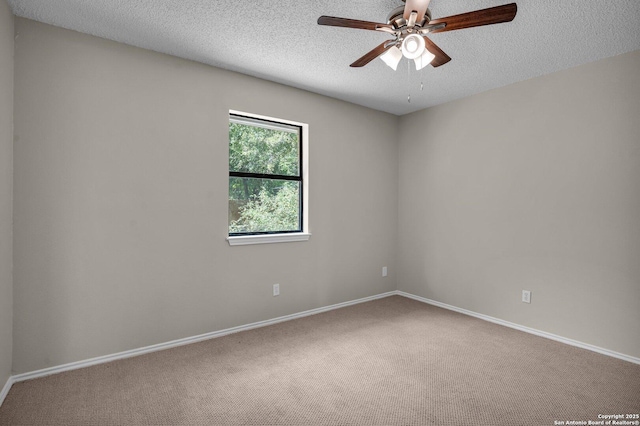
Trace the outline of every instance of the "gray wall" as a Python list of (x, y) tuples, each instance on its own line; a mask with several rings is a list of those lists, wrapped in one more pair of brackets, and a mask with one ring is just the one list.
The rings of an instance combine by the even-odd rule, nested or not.
[(13, 161), (13, 112), (14, 28), (13, 16), (8, 6), (4, 0), (0, 0), (0, 391), (11, 374), (12, 362), (12, 318), (13, 314), (12, 305), (12, 238)]
[[(23, 19), (16, 19), (15, 130), (15, 255), (15, 299), (14, 371), (19, 373), (204, 333), (395, 290), (395, 246), (397, 215), (396, 195), (397, 173), (397, 117), (299, 90)], [(228, 176), (228, 109), (246, 111), (310, 124), (310, 242), (229, 247), (226, 241)], [(273, 283), (281, 283), (281, 296), (273, 298), (271, 294)], [(381, 277), (381, 267), (389, 266), (389, 277)]]
[[(623, 353), (640, 358), (640, 154), (640, 50), (631, 53), (515, 84), (400, 118), (403, 131), (399, 152), (399, 203), (398, 288), (403, 291)], [(521, 289), (532, 290), (532, 304), (520, 303)]]
[[(509, 86), (400, 118), (292, 88), (26, 20), (16, 18), (14, 188), (14, 303), (13, 370), (19, 373), (208, 332), (397, 289), (639, 357), (640, 302), (640, 190), (640, 80), (640, 51)], [(232, 109), (304, 122), (310, 124), (310, 242), (232, 247), (225, 242), (227, 226), (227, 111)], [(0, 208), (2, 287), (0, 373), (7, 377), (11, 360), (11, 123), (2, 121)], [(3, 2), (0, 42), (3, 120), (11, 116), (11, 90), (13, 41), (9, 15)], [(520, 303), (521, 289), (533, 290), (532, 305)], [(281, 283), (281, 297), (271, 297), (271, 285)], [(389, 266), (389, 277), (381, 278), (380, 267)]]

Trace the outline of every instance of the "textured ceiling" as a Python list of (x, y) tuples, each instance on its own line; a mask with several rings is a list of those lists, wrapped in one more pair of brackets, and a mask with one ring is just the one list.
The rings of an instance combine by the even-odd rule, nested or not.
[(517, 1), (518, 13), (513, 22), (430, 35), (433, 39), (453, 60), (438, 68), (428, 67), (418, 72), (405, 58), (395, 72), (378, 59), (363, 68), (350, 68), (349, 64), (389, 37), (381, 32), (321, 26), (317, 25), (318, 16), (324, 15), (383, 22), (392, 9), (403, 4), (400, 0), (319, 0), (315, 1), (281, 0), (264, 1), (232, 0), (7, 0), (16, 15), (61, 27), (263, 78), (395, 114), (400, 115), (519, 81), (634, 50), (640, 49), (640, 0), (432, 0), (430, 7), (433, 19)]

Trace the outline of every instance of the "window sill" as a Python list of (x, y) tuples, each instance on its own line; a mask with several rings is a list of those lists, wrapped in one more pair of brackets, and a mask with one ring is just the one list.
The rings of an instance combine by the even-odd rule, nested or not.
[(311, 234), (302, 232), (302, 233), (271, 234), (259, 235), (235, 236), (228, 237), (227, 240), (230, 246), (242, 245), (263, 244), (276, 243), (293, 242), (308, 241)]

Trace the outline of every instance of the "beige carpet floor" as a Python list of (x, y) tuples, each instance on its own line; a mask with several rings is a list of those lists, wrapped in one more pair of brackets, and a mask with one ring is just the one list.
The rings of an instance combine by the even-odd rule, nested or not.
[(640, 414), (640, 366), (521, 332), (401, 297), (394, 296), (276, 325), (230, 335), (208, 341), (14, 384), (0, 410), (0, 425), (439, 425), (554, 425), (554, 421), (596, 421), (599, 414)]

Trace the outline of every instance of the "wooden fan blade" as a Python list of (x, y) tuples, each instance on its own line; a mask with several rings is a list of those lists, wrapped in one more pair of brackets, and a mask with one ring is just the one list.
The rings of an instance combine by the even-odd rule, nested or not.
[(394, 45), (392, 43), (388, 46), (384, 46), (389, 42), (385, 41), (369, 52), (354, 62), (349, 66), (354, 67), (362, 67), (364, 66), (381, 55), (391, 47)]
[(327, 16), (321, 16), (318, 20), (318, 24), (321, 25), (341, 27), (350, 28), (370, 30), (375, 30), (379, 28), (386, 28), (393, 29), (392, 25), (387, 24), (383, 23), (379, 23), (343, 18)]
[(436, 56), (432, 61), (431, 64), (434, 68), (445, 64), (452, 59), (443, 51), (432, 41), (428, 37), (424, 36), (425, 44), (426, 49), (430, 52)]
[(412, 11), (417, 11), (417, 17), (416, 21), (421, 22), (424, 18), (424, 16), (428, 8), (430, 0), (405, 0), (405, 6), (403, 14), (403, 19), (408, 20), (410, 15)]
[(447, 25), (443, 28), (434, 30), (430, 33), (435, 33), (461, 29), (479, 26), (488, 25), (512, 21), (516, 14), (518, 6), (514, 3), (504, 5), (475, 11), (429, 21), (429, 25), (444, 23)]

